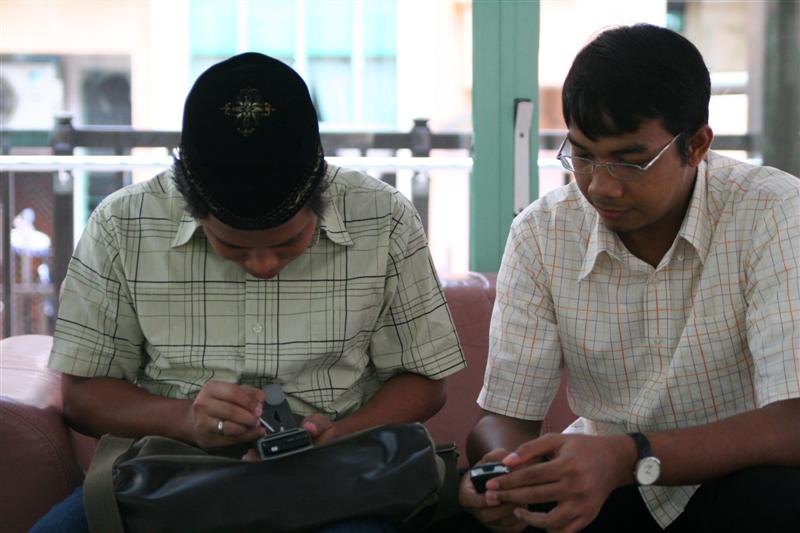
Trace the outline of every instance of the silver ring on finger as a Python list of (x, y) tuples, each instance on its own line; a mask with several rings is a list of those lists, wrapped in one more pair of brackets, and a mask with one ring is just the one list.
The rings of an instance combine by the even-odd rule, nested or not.
[(216, 426), (217, 431), (220, 435), (224, 435), (224, 425), (225, 421), (223, 419), (219, 419)]

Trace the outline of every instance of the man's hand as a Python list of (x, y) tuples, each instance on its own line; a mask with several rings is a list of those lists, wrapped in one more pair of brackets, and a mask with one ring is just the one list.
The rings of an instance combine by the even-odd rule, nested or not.
[[(549, 434), (534, 440), (524, 443), (514, 452), (505, 457), (502, 462), (513, 469), (512, 473), (488, 481), (486, 499), (515, 505), (514, 515), (526, 524), (549, 531), (576, 532), (586, 527), (598, 514), (609, 494), (613, 489), (631, 482), (636, 453), (632, 440), (627, 435), (599, 436)], [(544, 513), (527, 511), (527, 504), (558, 502), (550, 512)], [(543, 462), (546, 457), (552, 458)]]
[[(259, 389), (253, 387), (216, 381), (210, 381), (204, 385), (191, 405), (187, 413), (184, 426), (185, 439), (192, 441), (202, 448), (216, 448), (253, 441), (264, 435), (265, 430), (257, 421), (261, 415), (264, 393)], [(222, 432), (218, 431), (221, 420)]]
[[(484, 525), (492, 531), (498, 533), (516, 533), (523, 530), (526, 526), (525, 522), (514, 516), (514, 510), (518, 505), (510, 503), (500, 503), (497, 498), (477, 493), (467, 471), (462, 478), (459, 489), (459, 500), (462, 507), (473, 515)], [(500, 461), (509, 454), (505, 449), (498, 449), (485, 454), (477, 464)]]
[(320, 445), (335, 439), (340, 436), (337, 428), (337, 424), (331, 421), (319, 413), (306, 416), (301, 422), (300, 426), (308, 431), (312, 438), (315, 445)]

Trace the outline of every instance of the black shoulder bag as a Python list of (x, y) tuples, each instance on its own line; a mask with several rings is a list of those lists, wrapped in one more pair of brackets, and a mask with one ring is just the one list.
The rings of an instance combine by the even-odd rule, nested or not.
[[(307, 531), (344, 520), (362, 517), (382, 517), (400, 524), (414, 524), (414, 517), (440, 515), (443, 509), (436, 509), (437, 493), (444, 480), (443, 470), (430, 436), (422, 424), (412, 423), (376, 427), (321, 446), (259, 462), (250, 462), (212, 455), (203, 450), (176, 440), (154, 436), (135, 440), (103, 436), (84, 484), (85, 505), (90, 528), (93, 533), (154, 532)], [(451, 446), (450, 452), (454, 468), (455, 455)], [(452, 500), (452, 493), (443, 498)]]

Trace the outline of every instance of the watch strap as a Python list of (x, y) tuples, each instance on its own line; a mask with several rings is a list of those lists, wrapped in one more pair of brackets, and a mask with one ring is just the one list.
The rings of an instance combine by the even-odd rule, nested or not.
[(637, 454), (638, 460), (648, 457), (653, 456), (652, 449), (649, 441), (646, 436), (642, 433), (638, 432), (629, 433), (629, 435), (633, 440), (635, 444), (637, 450)]

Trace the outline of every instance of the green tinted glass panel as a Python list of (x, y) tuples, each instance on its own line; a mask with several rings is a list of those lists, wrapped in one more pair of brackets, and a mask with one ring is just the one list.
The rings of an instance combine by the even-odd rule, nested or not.
[(234, 54), (236, 50), (236, 1), (229, 1), (190, 0), (189, 7), (190, 47), (192, 56), (228, 56)]
[(351, 0), (306, 0), (305, 7), (307, 26), (307, 47), (309, 56), (321, 57), (342, 56), (349, 57), (351, 53), (353, 4)]
[(324, 123), (345, 124), (353, 121), (353, 104), (352, 100), (353, 86), (350, 58), (333, 57), (323, 58), (309, 58), (308, 65), (308, 83), (310, 92), (318, 113), (319, 120)]
[(363, 113), (366, 124), (370, 126), (395, 128), (397, 120), (397, 85), (396, 62), (394, 57), (389, 58), (384, 57), (367, 59), (364, 71), (364, 90)]
[(292, 58), (294, 54), (295, 24), (295, 15), (294, 0), (247, 0), (247, 18), (249, 42), (249, 49), (277, 57)]
[(397, 33), (397, 5), (395, 0), (368, 0), (363, 3), (364, 13), (364, 36), (365, 52), (368, 57), (392, 57), (396, 55)]

